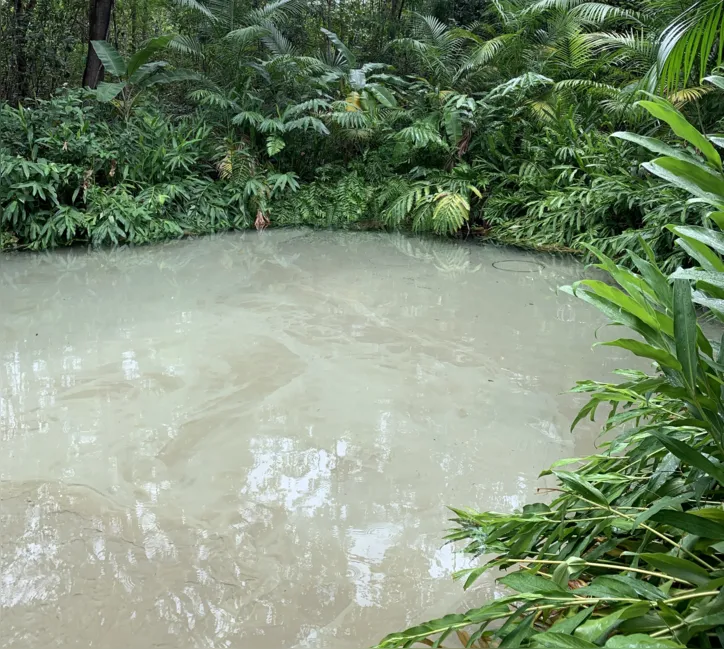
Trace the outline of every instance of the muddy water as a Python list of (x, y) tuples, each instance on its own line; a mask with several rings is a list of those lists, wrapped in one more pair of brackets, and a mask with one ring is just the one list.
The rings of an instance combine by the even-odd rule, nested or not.
[(447, 523), (446, 503), (509, 511), (534, 497), (537, 473), (557, 458), (590, 448), (592, 431), (570, 435), (567, 425), (580, 402), (560, 393), (584, 376), (598, 378), (627, 361), (590, 346), (601, 317), (554, 288), (582, 277), (582, 268), (573, 262), (498, 249), (383, 235), (273, 231), (262, 234), (234, 235), (139, 249), (0, 257), (0, 647), (213, 648), (365, 647), (392, 630), (477, 602), (494, 591), (490, 582), (465, 595), (450, 575), (467, 564), (440, 540)]

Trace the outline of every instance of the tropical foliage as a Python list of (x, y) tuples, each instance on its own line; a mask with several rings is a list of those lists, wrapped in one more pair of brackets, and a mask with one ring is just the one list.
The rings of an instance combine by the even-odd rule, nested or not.
[(0, 0), (0, 248), (39, 250), (84, 242), (96, 245), (135, 244), (241, 228), (294, 225), (404, 229), (450, 236), (478, 236), (513, 245), (590, 255), (611, 281), (585, 280), (566, 289), (632, 332), (609, 343), (650, 361), (654, 372), (621, 371), (617, 383), (582, 381), (574, 389), (590, 397), (576, 421), (607, 410), (604, 447), (593, 456), (560, 461), (549, 471), (558, 497), (508, 514), (457, 509), (449, 537), (482, 564), (459, 575), (467, 589), (488, 570), (505, 570), (500, 580), (511, 594), (464, 613), (452, 614), (385, 637), (379, 647), (442, 646), (452, 634), (467, 647), (724, 647), (724, 343), (706, 336), (724, 317), (724, 175), (722, 171), (724, 0), (378, 0), (269, 0), (91, 1), (66, 0)]
[[(0, 93), (10, 100), (0, 112), (0, 154), (6, 171), (0, 185), (0, 227), (4, 246), (40, 248), (82, 241), (136, 243), (238, 227), (297, 224), (331, 227), (399, 227), (445, 234), (478, 235), (521, 246), (584, 253), (591, 244), (616, 260), (632, 250), (643, 256), (642, 238), (668, 271), (685, 260), (667, 224), (698, 224), (704, 212), (679, 186), (659, 189), (653, 176), (638, 166), (646, 157), (636, 142), (610, 139), (612, 132), (626, 130), (670, 140), (659, 121), (636, 104), (646, 91), (667, 98), (706, 133), (720, 131), (722, 87), (706, 80), (721, 62), (722, 0), (702, 0), (685, 7), (672, 0), (585, 2), (578, 0), (412, 1), (322, 3), (311, 0), (277, 0), (263, 4), (241, 0), (178, 0), (149, 9), (148, 0), (135, 0), (114, 9), (112, 32), (88, 45), (106, 73), (94, 92), (70, 89), (80, 80), (86, 37), (80, 25), (58, 38), (75, 7), (46, 0), (19, 0), (0, 9), (0, 64), (6, 72)], [(69, 88), (50, 93), (63, 80)], [(67, 55), (59, 68), (60, 47)], [(114, 211), (111, 227), (105, 215)]]
[(653, 99), (638, 104), (669, 125), (690, 147), (672, 147), (657, 139), (623, 132), (615, 135), (663, 155), (644, 165), (649, 172), (686, 191), (710, 210), (702, 225), (672, 225), (668, 227), (692, 264), (667, 276), (661, 271), (650, 248), (643, 243), (644, 256), (630, 255), (633, 269), (625, 268), (594, 248), (600, 267), (615, 284), (587, 279), (565, 289), (601, 310), (612, 322), (635, 333), (603, 344), (620, 347), (653, 362), (655, 372), (619, 371), (620, 383), (580, 382), (574, 390), (591, 396), (572, 425), (610, 405), (604, 432), (621, 431), (594, 456), (559, 461), (546, 473), (555, 476), (558, 496), (551, 502), (532, 503), (511, 514), (454, 509), (456, 526), (447, 539), (465, 544), (464, 551), (476, 557), (487, 556), (480, 566), (458, 574), (467, 589), (485, 572), (498, 568), (507, 572), (499, 580), (512, 594), (462, 614), (452, 614), (385, 637), (379, 647), (441, 646), (452, 633), (467, 647), (721, 647), (724, 639), (724, 426), (722, 342), (711, 343), (705, 335), (705, 317), (724, 322), (724, 177), (721, 158), (714, 145), (665, 100)]

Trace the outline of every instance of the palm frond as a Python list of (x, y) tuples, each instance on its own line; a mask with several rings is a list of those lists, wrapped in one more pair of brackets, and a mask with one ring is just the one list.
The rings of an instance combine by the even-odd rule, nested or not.
[(268, 34), (268, 27), (266, 26), (254, 24), (252, 25), (230, 31), (226, 34), (225, 38), (233, 41), (239, 45), (243, 46), (251, 44), (255, 44), (261, 39)]
[(458, 76), (464, 71), (486, 65), (496, 57), (506, 46), (519, 37), (517, 33), (512, 34), (504, 34), (478, 44), (469, 54), (458, 72)]
[(289, 39), (272, 23), (265, 23), (264, 27), (267, 31), (261, 38), (262, 43), (275, 57), (292, 56), (295, 54), (295, 48)]
[(203, 59), (204, 57), (203, 50), (200, 41), (195, 37), (184, 35), (177, 35), (169, 42), (168, 47), (184, 54), (190, 55), (195, 59)]
[(689, 83), (695, 68), (698, 67), (697, 83), (702, 81), (711, 63), (715, 66), (722, 65), (724, 49), (724, 2), (720, 0), (697, 0), (668, 25), (661, 35), (658, 46), (657, 64), (652, 79), (659, 88), (673, 89)]
[(343, 58), (348, 67), (354, 68), (357, 65), (356, 58), (351, 51), (334, 32), (322, 28), (321, 31), (332, 43)]
[(174, 0), (175, 4), (183, 8), (190, 9), (198, 12), (202, 14), (211, 20), (215, 22), (216, 17), (212, 11), (204, 4), (196, 0)]
[(668, 98), (678, 109), (689, 103), (697, 102), (714, 89), (709, 86), (698, 86), (696, 87), (683, 88), (668, 95)]
[(310, 116), (304, 116), (288, 122), (284, 126), (285, 131), (301, 130), (304, 131), (312, 130), (322, 135), (329, 135), (329, 130), (323, 122), (317, 118)]
[(253, 9), (247, 13), (246, 18), (248, 22), (260, 24), (268, 21), (275, 22), (279, 22), (299, 14), (304, 8), (306, 3), (302, 0), (276, 0), (261, 7)]

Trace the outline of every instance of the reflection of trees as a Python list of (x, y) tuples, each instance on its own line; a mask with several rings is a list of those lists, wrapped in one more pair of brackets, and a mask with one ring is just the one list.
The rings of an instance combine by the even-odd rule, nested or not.
[[(379, 234), (275, 231), (213, 237), (144, 248), (8, 256), (0, 267), (0, 426), (5, 453), (0, 459), (0, 474), (14, 481), (0, 484), (0, 572), (11, 576), (12, 586), (0, 586), (0, 633), (33, 620), (33, 646), (50, 646), (56, 628), (44, 621), (49, 610), (62, 610), (82, 642), (105, 631), (86, 622), (104, 611), (113, 632), (106, 647), (134, 646), (137, 637), (177, 646), (315, 647), (356, 648), (371, 644), (384, 629), (399, 628), (458, 606), (462, 592), (447, 579), (465, 560), (441, 545), (448, 504), (504, 511), (521, 506), (531, 495), (537, 472), (565, 452), (569, 413), (555, 395), (586, 372), (590, 334), (579, 324), (588, 312), (552, 290), (581, 273), (567, 262), (546, 258), (546, 272), (513, 274), (492, 269), (490, 262), (512, 254), (504, 249)], [(43, 487), (24, 482), (37, 474), (50, 481)], [(85, 481), (103, 493), (72, 485)]]
[(415, 238), (399, 233), (394, 233), (389, 236), (389, 242), (398, 250), (408, 256), (421, 261), (432, 263), (440, 272), (455, 276), (477, 272), (483, 266), (479, 263), (475, 264), (471, 259), (471, 249), (467, 246), (453, 245), (449, 242), (430, 238)]

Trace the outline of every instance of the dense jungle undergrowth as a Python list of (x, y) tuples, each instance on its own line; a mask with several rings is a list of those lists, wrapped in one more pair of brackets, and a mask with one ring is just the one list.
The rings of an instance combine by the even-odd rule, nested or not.
[(294, 225), (358, 228), (404, 228), (447, 236), (481, 236), (518, 246), (583, 253), (597, 260), (612, 282), (586, 280), (566, 289), (603, 311), (612, 323), (634, 331), (611, 343), (651, 361), (652, 373), (620, 371), (620, 383), (580, 382), (574, 390), (591, 395), (579, 419), (612, 405), (603, 430), (620, 432), (593, 456), (562, 461), (553, 467), (557, 498), (508, 514), (457, 509), (449, 539), (482, 562), (461, 576), (467, 589), (487, 570), (500, 569), (510, 595), (461, 614), (452, 614), (385, 637), (380, 648), (461, 644), (470, 647), (724, 647), (724, 346), (703, 334), (702, 319), (724, 321), (724, 181), (720, 153), (724, 116), (724, 0), (335, 0), (92, 0), (89, 14), (86, 0), (0, 0), (0, 248), (37, 250), (75, 244), (137, 244), (241, 228)]
[(699, 223), (705, 212), (679, 188), (663, 186), (639, 165), (647, 159), (637, 142), (610, 138), (615, 131), (627, 130), (672, 141), (660, 120), (635, 103), (649, 93), (667, 98), (703, 132), (716, 134), (724, 117), (722, 88), (706, 79), (722, 61), (722, 0), (613, 0), (607, 3), (576, 0), (343, 0), (273, 0), (94, 0), (88, 17), (80, 0), (18, 0), (0, 5), (0, 181), (0, 246), (38, 250), (72, 243), (135, 244), (237, 228), (293, 225), (404, 228), (447, 235), (482, 235), (501, 242), (541, 249), (582, 252), (591, 244), (618, 260), (632, 250), (642, 254), (641, 237), (668, 271), (686, 260), (666, 225)]

